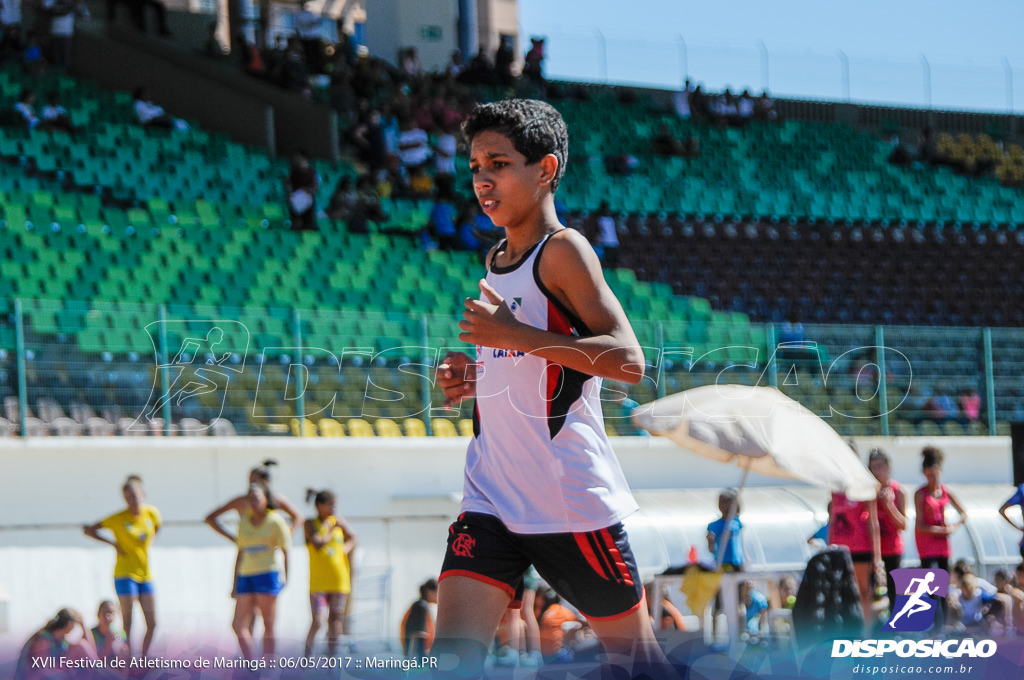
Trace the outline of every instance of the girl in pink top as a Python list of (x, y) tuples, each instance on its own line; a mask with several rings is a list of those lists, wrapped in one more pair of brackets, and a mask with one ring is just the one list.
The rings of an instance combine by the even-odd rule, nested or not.
[(833, 492), (830, 505), (829, 544), (834, 545), (846, 546), (850, 551), (864, 615), (865, 630), (870, 630), (872, 623), (872, 607), (874, 590), (871, 586), (872, 574), (878, 583), (885, 578), (879, 539), (879, 521), (876, 501), (851, 501), (844, 494)]
[[(922, 470), (927, 482), (915, 492), (915, 505), (917, 516), (915, 530), (915, 537), (922, 568), (938, 568), (948, 571), (951, 552), (949, 536), (967, 520), (966, 512), (958, 501), (941, 482), (941, 473), (944, 454), (936, 447), (925, 447), (922, 452)], [(948, 505), (952, 505), (961, 516), (954, 524), (946, 525), (945, 512)]]
[[(915, 528), (915, 536), (921, 568), (937, 568), (949, 571), (949, 561), (951, 549), (949, 536), (965, 522), (967, 517), (965, 510), (941, 482), (941, 471), (944, 454), (936, 447), (925, 447), (922, 452), (922, 470), (927, 482), (915, 492), (916, 523)], [(946, 621), (947, 607), (946, 598), (941, 598), (933, 627), (940, 630)], [(960, 518), (951, 525), (946, 525), (945, 518), (946, 507), (951, 504), (958, 511)]]
[(880, 484), (877, 500), (881, 554), (886, 574), (887, 591), (891, 606), (895, 601), (895, 586), (891, 574), (894, 569), (900, 568), (904, 549), (903, 532), (906, 528), (906, 502), (905, 495), (898, 482), (891, 479), (889, 455), (879, 448), (874, 448), (869, 452), (868, 467)]

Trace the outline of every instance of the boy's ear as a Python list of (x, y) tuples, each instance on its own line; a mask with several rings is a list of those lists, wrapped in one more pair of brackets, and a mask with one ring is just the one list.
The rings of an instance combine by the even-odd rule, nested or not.
[(538, 163), (541, 169), (541, 175), (540, 179), (542, 184), (550, 184), (554, 179), (558, 170), (558, 160), (556, 156), (552, 154), (546, 154)]

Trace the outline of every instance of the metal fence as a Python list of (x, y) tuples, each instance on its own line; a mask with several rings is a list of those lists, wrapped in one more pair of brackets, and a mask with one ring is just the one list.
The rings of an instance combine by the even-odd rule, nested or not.
[(929, 58), (926, 54), (888, 57), (843, 52), (792, 51), (768, 46), (762, 41), (745, 45), (702, 44), (679, 33), (671, 38), (663, 34), (607, 35), (600, 31), (539, 24), (532, 27), (530, 35), (544, 35), (547, 77), (575, 81), (625, 84), (678, 89), (687, 77), (704, 84), (704, 90), (721, 91), (728, 87), (735, 92), (768, 90), (779, 96), (850, 102), (872, 102), (942, 109), (1013, 112), (1024, 110), (1024, 68), (1007, 57), (956, 63)]
[[(445, 408), (433, 372), (448, 351), (473, 351), (458, 339), (458, 317), (450, 314), (394, 314), (368, 311), (20, 300), (0, 300), (0, 433), (8, 436), (225, 434), (327, 436), (465, 434), (470, 407)], [(1006, 434), (1010, 422), (1024, 420), (1024, 329), (1006, 329), (716, 323), (684, 318), (631, 318), (645, 352), (648, 368), (636, 386), (605, 380), (601, 397), (609, 432), (621, 435), (639, 434), (627, 417), (633, 405), (699, 385), (731, 383), (777, 386), (848, 435)]]

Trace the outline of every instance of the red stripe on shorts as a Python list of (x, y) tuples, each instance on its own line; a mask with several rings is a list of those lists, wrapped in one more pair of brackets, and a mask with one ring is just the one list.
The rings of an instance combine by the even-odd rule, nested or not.
[(573, 535), (581, 552), (594, 571), (605, 580), (610, 580), (604, 569), (590, 545), (587, 539), (587, 534), (581, 533), (574, 533)]
[(607, 528), (601, 530), (601, 534), (605, 542), (607, 548), (626, 585), (634, 585), (630, 572), (620, 552), (610, 534)]

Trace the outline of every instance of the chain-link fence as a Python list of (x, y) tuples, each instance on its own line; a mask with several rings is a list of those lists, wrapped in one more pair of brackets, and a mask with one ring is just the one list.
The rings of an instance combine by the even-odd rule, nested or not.
[[(4, 401), (0, 429), (5, 435), (194, 435), (400, 436), (468, 434), (471, 430), (471, 404), (447, 409), (433, 373), (448, 351), (474, 351), (458, 340), (458, 316), (450, 313), (409, 315), (374, 311), (59, 301), (0, 299), (0, 396)], [(752, 324), (743, 319), (706, 321), (695, 318), (632, 318), (648, 362), (644, 376), (635, 386), (606, 379), (600, 396), (610, 434), (640, 435), (627, 416), (633, 406), (692, 387), (720, 383), (775, 386), (829, 421), (845, 435), (909, 435), (1006, 434), (1011, 421), (1024, 420), (1024, 398), (1019, 382), (1024, 366), (1024, 330), (1008, 329)]]

